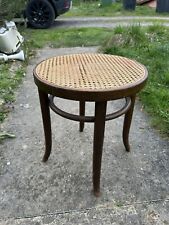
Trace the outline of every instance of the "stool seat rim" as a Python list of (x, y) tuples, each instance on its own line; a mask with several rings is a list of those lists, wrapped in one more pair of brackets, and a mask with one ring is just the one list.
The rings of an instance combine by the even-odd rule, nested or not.
[[(75, 100), (98, 101), (107, 100), (111, 100), (133, 95), (141, 90), (145, 84), (147, 80), (148, 74), (146, 67), (134, 60), (129, 59), (124, 57), (105, 54), (91, 53), (93, 54), (77, 54), (61, 56), (52, 57), (42, 61), (34, 68), (33, 73), (35, 82), (39, 89), (43, 90), (49, 94), (60, 97)], [(53, 65), (54, 61), (58, 64), (57, 60), (62, 60), (68, 61), (68, 59), (72, 60), (72, 58), (76, 59), (78, 64), (80, 64), (79, 68), (81, 67), (81, 63), (84, 68), (82, 72), (82, 76), (86, 68), (92, 75), (92, 70), (90, 72), (90, 66), (98, 66), (95, 59), (99, 59), (102, 64), (103, 68), (102, 73), (106, 68), (109, 74), (108, 76), (111, 80), (111, 68), (116, 73), (117, 69), (117, 75), (122, 72), (120, 70), (124, 69), (126, 74), (127, 74), (129, 68), (129, 74), (130, 72), (133, 79), (133, 76), (135, 80), (130, 83), (130, 74), (124, 79), (128, 79), (127, 82), (122, 80), (120, 86), (111, 86), (111, 82), (109, 81), (110, 84), (104, 87), (105, 83), (103, 84), (99, 79), (99, 86), (95, 88), (94, 86), (90, 87), (89, 85), (83, 85), (76, 87), (71, 86), (73, 85), (60, 85), (45, 78), (45, 80), (42, 75), (43, 73), (47, 77), (53, 73), (55, 77), (55, 69), (59, 66), (54, 66)], [(64, 67), (63, 71), (69, 72), (66, 67), (72, 66), (72, 76), (77, 76), (77, 74), (73, 75), (74, 69), (75, 71), (74, 64), (76, 67), (76, 63), (74, 63), (73, 66), (69, 64)], [(93, 64), (86, 65), (86, 58), (90, 62), (89, 60), (95, 60)], [(50, 73), (51, 72), (45, 72), (53, 66), (54, 70)], [(129, 63), (131, 67), (126, 66), (125, 69), (125, 64)], [(106, 75), (107, 74), (103, 75), (103, 79), (107, 79)], [(104, 64), (103, 60), (107, 61), (104, 68)], [(123, 65), (121, 69), (119, 64), (118, 63)], [(115, 63), (116, 68), (113, 67)], [(93, 79), (97, 76), (95, 74)], [(93, 70), (93, 75), (95, 72)], [(134, 73), (136, 73), (136, 78)], [(90, 78), (88, 78), (87, 83)], [(62, 68), (62, 62), (61, 65)]]

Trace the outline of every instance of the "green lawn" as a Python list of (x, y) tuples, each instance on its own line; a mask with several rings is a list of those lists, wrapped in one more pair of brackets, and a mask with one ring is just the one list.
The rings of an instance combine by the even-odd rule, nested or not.
[[(101, 6), (101, 8), (99, 5), (100, 1), (93, 1), (83, 2), (79, 0), (73, 0), (73, 4), (71, 9), (68, 13), (64, 14), (64, 17), (75, 16), (118, 16), (160, 16), (154, 11), (156, 10), (146, 6), (136, 6), (136, 10), (134, 11), (125, 11), (121, 2), (118, 2), (114, 3), (110, 6), (105, 7)], [(163, 16), (168, 15), (166, 14), (162, 14)]]
[(17, 88), (21, 81), (24, 74), (23, 66), (14, 70), (11, 69), (12, 64), (10, 63), (1, 63), (0, 66), (0, 122), (4, 120), (4, 119), (8, 113), (12, 108), (12, 103), (15, 99), (15, 89)]
[(133, 26), (125, 28), (119, 27), (116, 28), (113, 35), (110, 39), (106, 41), (102, 48), (102, 52), (109, 54), (115, 54), (135, 59), (144, 64), (147, 68), (149, 72), (149, 79), (146, 88), (140, 93), (140, 98), (147, 112), (151, 114), (153, 124), (156, 128), (169, 135), (169, 41), (169, 29), (165, 27), (159, 25), (156, 25), (145, 28), (138, 26)]
[(37, 30), (39, 31), (33, 29), (29, 31), (29, 29), (24, 31), (22, 34), (28, 38), (26, 44), (28, 49), (33, 47), (34, 48), (41, 48), (45, 45), (47, 44), (48, 46), (57, 48), (61, 47), (65, 47), (86, 46), (94, 46), (101, 45), (107, 37), (113, 33), (114, 32), (110, 29), (104, 28), (61, 28), (63, 29)]
[[(141, 92), (140, 97), (142, 103), (146, 111), (150, 113), (152, 119), (153, 125), (163, 133), (169, 136), (169, 41), (169, 28), (158, 25), (147, 27), (133, 26), (125, 28), (119, 26), (113, 30), (112, 29), (98, 28), (81, 28), (61, 29), (37, 30), (26, 29), (21, 31), (25, 38), (25, 52), (27, 56), (32, 56), (37, 48), (41, 48), (46, 45), (53, 47), (91, 46), (95, 46), (97, 45), (102, 46), (100, 51), (110, 54), (115, 54), (125, 56), (137, 60), (142, 63), (148, 68), (149, 74), (149, 79), (146, 88)], [(5, 117), (8, 111), (8, 106), (14, 99), (14, 91), (20, 82), (24, 72), (25, 64), (14, 73), (10, 72), (11, 63), (4, 63), (0, 65), (0, 120), (2, 121)]]

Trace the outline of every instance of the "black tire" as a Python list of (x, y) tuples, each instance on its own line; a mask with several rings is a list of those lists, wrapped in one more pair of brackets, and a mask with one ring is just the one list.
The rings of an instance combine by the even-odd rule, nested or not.
[(42, 29), (49, 28), (52, 24), (55, 18), (55, 12), (51, 4), (46, 0), (31, 0), (27, 5), (26, 11), (26, 15), (28, 22), (29, 25), (35, 28)]

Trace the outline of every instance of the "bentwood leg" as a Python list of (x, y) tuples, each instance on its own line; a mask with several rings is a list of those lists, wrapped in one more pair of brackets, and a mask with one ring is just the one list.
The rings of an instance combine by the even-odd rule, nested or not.
[(41, 108), (42, 117), (44, 130), (45, 140), (45, 153), (43, 158), (43, 162), (45, 162), (47, 161), (49, 157), (51, 152), (52, 142), (51, 125), (50, 110), (49, 105), (48, 94), (45, 93), (39, 89), (38, 88), (39, 94), (39, 96)]
[(100, 194), (100, 181), (101, 169), (102, 151), (104, 138), (105, 122), (106, 110), (107, 102), (96, 102), (95, 105), (95, 114), (94, 131), (94, 135), (93, 154), (93, 184), (94, 194), (95, 196), (99, 196)]
[[(79, 112), (80, 116), (85, 116), (85, 101), (80, 101), (79, 104)], [(79, 127), (79, 131), (82, 132), (83, 132), (84, 126), (84, 121), (80, 121)]]
[(135, 96), (131, 96), (131, 106), (130, 108), (125, 115), (123, 127), (123, 142), (126, 149), (126, 151), (130, 151), (129, 138), (129, 134), (132, 118), (133, 113), (135, 102)]

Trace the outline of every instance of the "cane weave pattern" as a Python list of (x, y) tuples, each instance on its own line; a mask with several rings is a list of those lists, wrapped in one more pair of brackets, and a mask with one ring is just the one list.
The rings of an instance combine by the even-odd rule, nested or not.
[(146, 75), (146, 71), (144, 66), (135, 61), (122, 57), (103, 54), (76, 54), (72, 55), (67, 55), (50, 58), (42, 62), (36, 67), (35, 72), (36, 76), (44, 82), (48, 83), (61, 88), (65, 88), (85, 90), (96, 90), (115, 89), (124, 87), (130, 85), (134, 84), (145, 79)]

